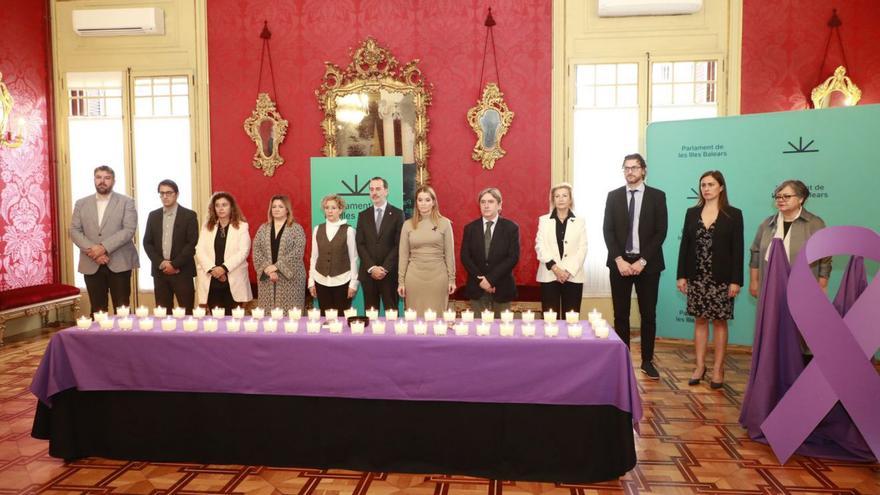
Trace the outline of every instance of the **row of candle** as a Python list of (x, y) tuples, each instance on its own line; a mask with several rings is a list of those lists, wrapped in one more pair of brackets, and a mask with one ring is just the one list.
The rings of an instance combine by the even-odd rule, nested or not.
[[(492, 323), (496, 317), (492, 310), (485, 310), (479, 315), (484, 323)], [(553, 323), (557, 321), (557, 314), (554, 310), (543, 311), (544, 322)], [(565, 314), (566, 322), (572, 324), (580, 321), (579, 312), (570, 311)], [(296, 307), (286, 311), (289, 319), (298, 319), (302, 317), (302, 309)], [(514, 320), (514, 313), (508, 309), (500, 313), (501, 322), (508, 323)], [(162, 318), (167, 317), (167, 309), (161, 306), (156, 306), (152, 312), (153, 317)], [(280, 308), (270, 309), (270, 319), (279, 320), (284, 317), (284, 310)], [(437, 320), (438, 313), (428, 308), (424, 313), (424, 321), (432, 322)], [(461, 312), (461, 321), (470, 322), (474, 321), (475, 313), (469, 309)], [(417, 311), (408, 308), (404, 313), (404, 321), (417, 321)], [(207, 314), (207, 309), (202, 307), (195, 307), (192, 313), (192, 318), (204, 318)], [(257, 307), (251, 310), (251, 316), (256, 319), (263, 319), (266, 315), (265, 309)], [(130, 315), (130, 308), (126, 306), (116, 307), (116, 317), (126, 317)], [(535, 313), (530, 310), (521, 313), (522, 322), (533, 322), (535, 318)], [(144, 318), (150, 315), (148, 308), (141, 306), (135, 309), (135, 315), (139, 318)], [(313, 320), (320, 320), (320, 309), (312, 308), (307, 311), (308, 319)], [(452, 310), (447, 310), (442, 313), (442, 319), (446, 321), (452, 321), (456, 319), (456, 312)], [(245, 309), (238, 307), (232, 310), (232, 318), (241, 320), (245, 315)], [(176, 307), (171, 310), (173, 318), (182, 318), (186, 317), (184, 308)], [(385, 320), (398, 320), (398, 311), (389, 308), (385, 313)], [(215, 318), (223, 318), (226, 312), (223, 308), (216, 307), (211, 310), (211, 316)], [(379, 318), (379, 311), (373, 307), (364, 312), (371, 321)], [(338, 309), (326, 309), (325, 314), (326, 319), (330, 320), (338, 318)], [(343, 315), (347, 318), (357, 316), (357, 309), (351, 308), (343, 311)], [(594, 309), (589, 314), (589, 320), (601, 319), (601, 313)], [(100, 321), (107, 318), (108, 314), (104, 312), (98, 312), (94, 315), (96, 320)]]

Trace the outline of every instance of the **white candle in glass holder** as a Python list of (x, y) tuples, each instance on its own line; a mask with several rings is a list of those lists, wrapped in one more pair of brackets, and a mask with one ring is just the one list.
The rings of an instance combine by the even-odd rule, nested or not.
[(447, 309), (447, 310), (443, 312), (443, 319), (448, 322), (454, 322), (456, 318), (456, 314), (455, 310), (449, 309)]
[(428, 308), (424, 313), (424, 320), (427, 322), (432, 322), (436, 320), (437, 318), (437, 313), (432, 309)]
[(408, 322), (405, 320), (398, 320), (394, 325), (395, 334), (400, 335), (404, 335), (408, 333)]
[(375, 308), (372, 307), (368, 309), (365, 312), (366, 317), (371, 321), (378, 319), (379, 315), (379, 311)]
[(309, 320), (307, 323), (307, 333), (311, 334), (320, 333), (321, 326), (321, 322), (318, 320)]
[(554, 337), (558, 335), (558, 328), (555, 322), (553, 323), (546, 323), (545, 321), (544, 328), (544, 335), (547, 337)]
[(298, 307), (295, 307), (287, 311), (288, 318), (291, 320), (299, 320), (302, 316), (302, 309)]
[(536, 332), (534, 323), (529, 322), (531, 323), (524, 323), (521, 327), (521, 331), (523, 336), (528, 337), (534, 337)]
[(443, 336), (447, 334), (448, 329), (448, 325), (444, 322), (434, 322), (432, 325), (432, 330), (433, 334), (439, 336)]
[(310, 308), (307, 312), (308, 319), (311, 321), (315, 321), (320, 320), (320, 309), (318, 308)]
[(161, 327), (163, 331), (172, 331), (176, 329), (177, 325), (177, 321), (172, 317), (166, 317), (161, 320)]
[(217, 319), (221, 319), (225, 317), (226, 313), (225, 314), (225, 309), (220, 307), (214, 307), (211, 311), (212, 317)]
[(595, 328), (595, 333), (597, 338), (603, 339), (607, 339), (609, 336), (610, 330), (608, 326), (604, 325), (605, 326), (600, 326)]
[(565, 313), (566, 321), (569, 324), (574, 324), (579, 322), (579, 313), (573, 310), (571, 310)]
[(495, 315), (494, 311), (487, 309), (486, 309), (481, 312), (481, 321), (484, 323), (490, 323), (494, 322), (495, 316)]
[(240, 320), (244, 318), (245, 316), (245, 309), (239, 306), (239, 307), (234, 308), (232, 311), (232, 317)]
[(101, 330), (109, 330), (113, 328), (115, 324), (115, 320), (112, 318), (107, 318), (99, 321), (99, 326)]
[(180, 307), (176, 307), (172, 309), (172, 316), (175, 318), (183, 318), (185, 315), (185, 309)]
[(133, 319), (129, 316), (124, 316), (126, 317), (119, 318), (118, 321), (119, 328), (122, 330), (131, 330), (133, 327)]
[(121, 305), (123, 306), (118, 306), (116, 309), (116, 316), (119, 317), (128, 317), (130, 314), (130, 308), (125, 305)]
[(385, 333), (386, 326), (386, 322), (383, 320), (378, 320), (372, 321), (370, 326), (372, 333), (375, 334), (380, 335)]
[(344, 309), (343, 314), (346, 319), (357, 316), (357, 310), (354, 308), (349, 308), (345, 310)]
[(325, 313), (325, 318), (327, 321), (334, 320), (338, 318), (338, 310), (336, 309), (326, 309), (324, 313)]
[(218, 321), (213, 318), (208, 318), (203, 321), (203, 331), (211, 333), (216, 332), (218, 327)]
[(483, 322), (478, 324), (476, 330), (476, 334), (479, 336), (487, 336), (490, 334), (490, 330), (491, 326), (489, 323)]
[(244, 328), (245, 332), (257, 332), (259, 325), (259, 319), (258, 319), (252, 317), (244, 321)]
[(284, 321), (284, 331), (287, 333), (297, 333), (299, 326), (299, 318), (294, 319), (289, 319), (286, 321)]
[(198, 320), (191, 317), (184, 319), (182, 323), (184, 331), (189, 332), (193, 332), (197, 330), (198, 326)]
[(337, 334), (341, 333), (343, 326), (342, 321), (341, 321), (337, 318), (338, 319), (331, 320), (329, 323), (329, 329), (331, 333)]
[(239, 332), (241, 325), (241, 319), (233, 318), (226, 321), (226, 328), (227, 332)]
[(364, 334), (365, 326), (365, 321), (352, 321), (350, 325), (351, 333), (354, 335), (360, 335)]
[(251, 317), (254, 319), (259, 320), (265, 317), (265, 310), (260, 307), (256, 307), (251, 310)]
[(553, 310), (543, 311), (543, 318), (546, 324), (547, 323), (555, 323), (557, 319), (557, 313)]
[(148, 316), (149, 316), (149, 311), (147, 307), (140, 305), (142, 306), (138, 306), (135, 310), (135, 315), (139, 318), (144, 318)]
[(535, 318), (535, 314), (532, 310), (528, 310), (526, 311), (521, 313), (521, 320), (525, 323), (530, 323), (534, 322)]
[(394, 309), (386, 309), (385, 312), (385, 320), (388, 321), (393, 321), (398, 319), (398, 310)]
[(501, 321), (507, 323), (508, 323), (513, 321), (514, 317), (514, 313), (508, 309), (505, 310), (500, 313)]
[(405, 321), (415, 321), (417, 317), (417, 312), (413, 309), (409, 308), (411, 309), (406, 309), (404, 313), (404, 317)]
[(502, 322), (500, 326), (500, 335), (504, 337), (512, 337), (514, 334), (514, 324), (511, 322)]
[(167, 310), (165, 307), (161, 306), (157, 306), (153, 308), (153, 316), (157, 318), (165, 318), (167, 315)]
[(427, 335), (428, 324), (426, 322), (422, 321), (417, 321), (414, 325), (414, 333), (417, 335)]
[(97, 311), (99, 312), (95, 312), (93, 316), (95, 321), (100, 323), (100, 322), (105, 320), (108, 319), (108, 315), (106, 312), (102, 311)]
[(271, 319), (276, 320), (282, 319), (284, 316), (284, 310), (281, 308), (276, 308), (278, 307), (271, 309), (270, 315)]
[(267, 333), (273, 333), (277, 331), (278, 320), (270, 318), (270, 319), (263, 321), (263, 331)]
[(567, 326), (567, 331), (568, 337), (573, 338), (581, 338), (583, 334), (583, 329), (580, 323), (569, 323)]
[(470, 326), (469, 324), (463, 322), (459, 322), (454, 325), (454, 331), (455, 335), (460, 336), (466, 336), (469, 334)]
[(89, 329), (92, 324), (92, 319), (85, 316), (82, 316), (76, 320), (77, 328), (82, 329)]
[(461, 321), (467, 323), (473, 322), (474, 320), (474, 313), (471, 309), (467, 309), (461, 312)]
[(152, 330), (154, 326), (154, 319), (150, 317), (140, 318), (138, 322), (138, 327), (140, 330), (147, 331)]
[(193, 308), (192, 316), (197, 319), (205, 318), (206, 314), (206, 309), (202, 307), (198, 306), (197, 306)]

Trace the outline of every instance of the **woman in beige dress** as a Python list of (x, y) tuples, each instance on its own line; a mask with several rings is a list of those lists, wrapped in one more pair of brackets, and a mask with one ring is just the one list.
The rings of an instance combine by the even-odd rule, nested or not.
[(401, 233), (399, 250), (398, 294), (405, 299), (405, 307), (415, 309), (420, 317), (428, 308), (440, 313), (447, 308), (449, 295), (455, 291), (455, 266), (453, 233), (450, 220), (440, 215), (435, 191), (429, 186), (422, 186), (416, 190), (416, 211), (412, 218), (404, 223)]

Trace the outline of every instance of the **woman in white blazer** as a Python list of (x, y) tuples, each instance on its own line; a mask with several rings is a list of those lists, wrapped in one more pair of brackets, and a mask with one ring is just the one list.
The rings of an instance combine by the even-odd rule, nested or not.
[(573, 209), (572, 186), (566, 183), (559, 183), (550, 189), (550, 213), (540, 217), (536, 238), (535, 247), (539, 263), (536, 280), (541, 284), (542, 311), (554, 310), (560, 315), (572, 310), (579, 312), (585, 278), (584, 263), (587, 252), (587, 238), (585, 220), (574, 215)]
[(197, 283), (198, 303), (210, 307), (225, 307), (227, 316), (235, 306), (243, 305), (253, 298), (249, 278), (247, 260), (251, 243), (248, 226), (233, 196), (225, 192), (217, 192), (212, 196), (209, 206), (209, 218), (201, 230), (198, 243), (196, 247)]

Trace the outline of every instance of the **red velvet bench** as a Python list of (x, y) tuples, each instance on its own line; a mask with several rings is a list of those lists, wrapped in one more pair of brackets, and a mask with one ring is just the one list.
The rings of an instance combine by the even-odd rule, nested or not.
[(48, 314), (50, 310), (56, 310), (71, 305), (75, 314), (79, 309), (79, 302), (81, 297), (80, 290), (73, 286), (61, 284), (45, 284), (0, 291), (0, 345), (2, 345), (7, 321), (18, 318), (37, 314), (41, 314), (43, 327), (48, 326)]

